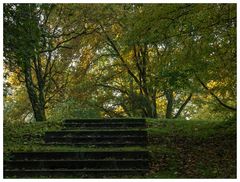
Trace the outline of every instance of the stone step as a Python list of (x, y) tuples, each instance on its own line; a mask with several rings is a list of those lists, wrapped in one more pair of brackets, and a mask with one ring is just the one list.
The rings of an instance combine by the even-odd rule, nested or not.
[(127, 118), (109, 118), (101, 119), (97, 118), (99, 119), (66, 119), (62, 122), (65, 123), (145, 123), (145, 119), (131, 118), (125, 119)]
[(143, 136), (85, 136), (87, 137), (83, 136), (48, 136), (46, 137), (45, 138), (45, 143), (57, 142), (70, 143), (87, 143), (92, 144), (90, 143), (107, 142), (118, 142), (116, 143), (128, 141), (129, 142), (143, 142), (147, 140), (147, 138)]
[(76, 177), (83, 178), (109, 178), (126, 176), (131, 175), (145, 175), (148, 171), (148, 169), (106, 169), (102, 168), (104, 169), (51, 169), (53, 170), (47, 169), (24, 169), (26, 170), (18, 169), (8, 169), (4, 171), (4, 178), (14, 177), (17, 178), (31, 178), (35, 177), (42, 178), (78, 178)]
[(12, 153), (11, 159), (14, 160), (71, 160), (69, 159), (74, 160), (93, 159), (106, 159), (110, 158), (119, 159), (148, 159), (149, 154), (148, 151), (143, 150), (139, 151), (111, 151), (111, 149), (107, 151), (78, 152), (18, 152)]
[(118, 143), (113, 141), (107, 142), (108, 141), (105, 141), (101, 142), (81, 142), (77, 143), (69, 142), (49, 142), (44, 145), (51, 145), (66, 146), (70, 146), (87, 147), (85, 146), (92, 147), (124, 147), (137, 146), (141, 146), (143, 147), (147, 145), (147, 142), (145, 141), (138, 142), (130, 141), (118, 142)]
[(93, 160), (18, 160), (6, 161), (4, 162), (4, 166), (8, 169), (103, 169), (101, 168), (110, 169), (127, 169), (125, 168), (132, 169), (146, 169), (148, 166), (148, 160), (146, 159), (120, 159), (122, 160), (112, 159), (97, 160), (91, 159)]
[(147, 136), (147, 132), (144, 130), (67, 130), (63, 131), (55, 131), (47, 132), (45, 133), (45, 137), (51, 137), (68, 136), (86, 136), (90, 137), (91, 136), (97, 136), (101, 137), (106, 136), (141, 136), (145, 137)]
[(120, 129), (127, 128), (145, 128), (146, 126), (147, 125), (143, 122), (110, 122), (100, 122), (96, 123), (90, 122), (64, 122), (63, 125), (64, 129), (72, 128), (76, 128), (93, 129), (101, 129), (118, 128), (122, 128)]

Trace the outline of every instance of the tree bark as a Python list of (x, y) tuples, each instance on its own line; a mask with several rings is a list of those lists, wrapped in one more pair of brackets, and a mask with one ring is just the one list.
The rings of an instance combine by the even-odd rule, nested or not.
[(167, 90), (166, 89), (165, 94), (167, 101), (166, 116), (167, 119), (171, 119), (172, 118), (173, 104), (173, 91), (171, 90)]
[(157, 118), (157, 111), (156, 106), (157, 108), (156, 101), (156, 91), (157, 90), (153, 89), (152, 98), (152, 114), (153, 118)]
[[(31, 69), (29, 60), (28, 62), (26, 62), (24, 69), (25, 78), (25, 82), (29, 99), (30, 100), (36, 121), (45, 121), (46, 119), (45, 110), (45, 106), (43, 104), (43, 100), (42, 102), (41, 97), (38, 97), (35, 86), (33, 82)], [(41, 95), (40, 93), (39, 95)]]

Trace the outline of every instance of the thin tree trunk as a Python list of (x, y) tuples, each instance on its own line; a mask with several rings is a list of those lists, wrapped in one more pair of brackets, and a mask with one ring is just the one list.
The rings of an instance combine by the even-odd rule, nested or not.
[(37, 56), (35, 60), (33, 61), (37, 63), (35, 67), (36, 75), (37, 75), (38, 91), (38, 96), (39, 110), (38, 108), (42, 121), (45, 121), (46, 120), (45, 109), (45, 97), (44, 90), (45, 84), (42, 71), (42, 66), (41, 61), (39, 56)]
[(152, 114), (153, 118), (157, 118), (157, 114), (156, 103), (156, 91), (157, 90), (153, 89), (152, 98)]
[(191, 93), (182, 105), (179, 109), (175, 116), (174, 115), (174, 119), (178, 118), (185, 107), (191, 99), (192, 95), (192, 93)]
[(166, 118), (170, 119), (171, 117), (172, 119), (173, 104), (173, 91), (169, 90), (165, 91), (165, 93), (167, 101), (166, 116)]

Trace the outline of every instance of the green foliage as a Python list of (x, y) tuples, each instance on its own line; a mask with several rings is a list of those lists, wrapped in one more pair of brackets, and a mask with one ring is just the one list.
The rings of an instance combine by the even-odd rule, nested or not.
[[(164, 118), (168, 112), (173, 116), (180, 110), (179, 117), (195, 119), (224, 119), (234, 117), (235, 113), (223, 106), (212, 96), (213, 94), (224, 104), (236, 109), (236, 4), (100, 4), (18, 4), (4, 4), (4, 61), (6, 65), (6, 81), (4, 85), (5, 97), (10, 97), (12, 101), (21, 98), (14, 94), (9, 96), (8, 89), (16, 90), (16, 82), (9, 84), (13, 76), (9, 73), (13, 72), (22, 79), (21, 86), (25, 87), (23, 69), (29, 67), (31, 74), (32, 82), (25, 92), (32, 88), (36, 91), (35, 98), (39, 103), (44, 102), (42, 108), (51, 119), (55, 117), (59, 120), (65, 117), (96, 117), (103, 116), (114, 117), (139, 116)], [(20, 114), (23, 109), (17, 104), (12, 104), (12, 110), (18, 110)], [(180, 109), (190, 94), (193, 94), (187, 105)], [(203, 87), (197, 78), (201, 80), (207, 87)], [(40, 62), (33, 62), (35, 58), (40, 58)], [(168, 91), (173, 94), (171, 98), (167, 96)]]
[[(16, 88), (18, 89), (15, 88), (14, 97), (6, 97), (4, 101), (4, 123), (23, 122), (28, 122), (32, 120), (33, 120), (32, 115), (31, 103), (30, 102), (28, 99), (28, 97), (25, 88), (21, 87)], [(23, 102), (24, 101), (26, 102)]]
[(39, 49), (40, 35), (40, 30), (38, 25), (38, 21), (40, 21), (40, 17), (38, 17), (37, 10), (38, 4), (25, 4), (21, 5), (17, 4), (5, 4), (4, 7), (4, 53), (5, 61), (12, 63), (12, 64), (17, 63), (17, 65), (23, 68), (25, 67), (29, 58), (34, 57), (37, 49)]
[(60, 121), (67, 118), (97, 118), (101, 117), (99, 112), (96, 109), (83, 107), (84, 108), (80, 108), (82, 107), (76, 100), (72, 99), (66, 99), (61, 102), (57, 103), (49, 112), (49, 120), (55, 120)]

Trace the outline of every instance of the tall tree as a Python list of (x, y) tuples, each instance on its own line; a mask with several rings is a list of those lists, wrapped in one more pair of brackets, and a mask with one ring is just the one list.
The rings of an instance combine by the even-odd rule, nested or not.
[(77, 27), (72, 23), (76, 21), (76, 17), (70, 21), (66, 23), (64, 18), (72, 14), (71, 10), (62, 5), (46, 4), (4, 4), (4, 56), (6, 65), (10, 68), (11, 71), (19, 70), (19, 76), (23, 77), (25, 83), (36, 121), (45, 121), (46, 117), (45, 108), (47, 107), (47, 103), (55, 96), (59, 93), (63, 91), (63, 89), (66, 85), (65, 78), (60, 76), (65, 72), (66, 72), (71, 60), (66, 61), (61, 64), (61, 66), (56, 67), (56, 63), (64, 57), (60, 55), (63, 49), (72, 49), (67, 44), (74, 39), (76, 39), (82, 35), (87, 33), (85, 28), (81, 22)]

